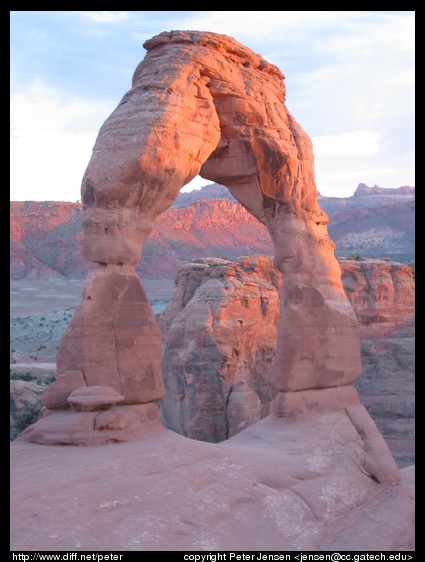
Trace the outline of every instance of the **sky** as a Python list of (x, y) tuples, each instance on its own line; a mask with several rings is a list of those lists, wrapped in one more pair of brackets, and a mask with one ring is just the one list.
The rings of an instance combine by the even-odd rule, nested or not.
[[(322, 195), (340, 197), (351, 196), (359, 183), (391, 188), (414, 184), (414, 134), (415, 12), (409, 11), (11, 11), (10, 16), (10, 61), (11, 129), (10, 200), (30, 200), (79, 201), (82, 180), (100, 127), (130, 88), (133, 72), (146, 53), (142, 43), (162, 31), (183, 30), (211, 31), (229, 35), (279, 67), (284, 74), (287, 94), (286, 106), (313, 142), (317, 188)], [(212, 183), (199, 177), (184, 187), (186, 191)]]

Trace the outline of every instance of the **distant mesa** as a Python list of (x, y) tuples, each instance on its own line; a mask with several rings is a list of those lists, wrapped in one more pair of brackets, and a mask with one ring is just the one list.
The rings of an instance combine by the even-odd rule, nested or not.
[(387, 188), (381, 187), (375, 184), (372, 188), (363, 183), (360, 183), (357, 188), (354, 194), (354, 197), (373, 196), (383, 195), (400, 196), (404, 196), (415, 197), (415, 187), (409, 186), (402, 186), (398, 188)]
[[(152, 232), (145, 244), (141, 260), (135, 268), (141, 277), (173, 279), (180, 265), (185, 262), (200, 257), (214, 256), (235, 259), (242, 255), (265, 253), (273, 255), (273, 245), (267, 229), (240, 205), (225, 186), (212, 183), (199, 190), (179, 194), (171, 207), (156, 219)], [(415, 260), (415, 188), (403, 187), (396, 189), (379, 188), (376, 197), (362, 194), (361, 183), (354, 196), (341, 198), (319, 196), (320, 205), (330, 217), (328, 230), (336, 245), (336, 256), (343, 256), (358, 253), (366, 257), (387, 257), (409, 263)], [(11, 236), (10, 259), (10, 279), (63, 277), (84, 277), (93, 266), (82, 258), (79, 246), (83, 231), (82, 220), (82, 207), (81, 203), (45, 202), (11, 202), (10, 225)], [(366, 190), (375, 190), (366, 186)]]

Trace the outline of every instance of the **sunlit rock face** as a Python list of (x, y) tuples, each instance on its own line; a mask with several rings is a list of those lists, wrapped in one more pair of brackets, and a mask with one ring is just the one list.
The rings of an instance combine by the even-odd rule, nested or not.
[(107, 264), (136, 263), (140, 258), (143, 241), (150, 231), (154, 218), (171, 205), (183, 185), (199, 173), (206, 178), (226, 185), (236, 198), (269, 229), (276, 248), (275, 264), (285, 274), (282, 289), (282, 315), (276, 364), (271, 374), (275, 387), (283, 391), (344, 385), (354, 381), (361, 372), (357, 320), (342, 288), (340, 268), (334, 256), (334, 247), (327, 233), (327, 216), (318, 208), (311, 141), (285, 107), (284, 77), (279, 69), (231, 38), (213, 33), (185, 32), (161, 33), (145, 43), (148, 54), (135, 70), (132, 87), (101, 129), (82, 185), (82, 197), (85, 208), (85, 234), (82, 249), (87, 260)]
[(82, 253), (86, 260), (99, 266), (90, 273), (81, 303), (64, 338), (58, 354), (58, 372), (80, 371), (88, 386), (111, 387), (124, 397), (123, 405), (156, 402), (162, 395), (160, 335), (154, 324), (154, 318), (134, 269), (141, 256), (143, 242), (150, 233), (154, 219), (170, 206), (183, 186), (197, 175), (227, 186), (231, 192), (270, 232), (275, 248), (275, 265), (284, 274), (280, 297), (281, 308), (275, 361), (267, 375), (276, 391), (287, 392), (349, 385), (361, 372), (359, 337), (356, 317), (342, 287), (340, 268), (334, 254), (334, 246), (327, 233), (327, 215), (318, 207), (311, 141), (285, 107), (284, 76), (279, 69), (230, 37), (213, 33), (176, 31), (162, 33), (146, 42), (147, 55), (135, 70), (132, 87), (100, 129), (82, 184), (84, 223)]

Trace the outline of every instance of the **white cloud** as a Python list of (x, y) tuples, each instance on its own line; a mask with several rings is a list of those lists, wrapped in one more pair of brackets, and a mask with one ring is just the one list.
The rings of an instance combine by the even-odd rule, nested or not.
[(57, 132), (53, 135), (46, 133), (38, 133), (33, 131), (26, 134), (24, 138), (19, 140), (18, 146), (12, 149), (12, 157), (10, 175), (12, 200), (51, 200), (76, 201), (81, 198), (80, 193), (81, 181), (89, 160), (96, 135), (84, 133)]
[[(80, 190), (82, 178), (91, 156), (91, 152), (97, 136), (99, 128), (115, 107), (117, 103), (81, 98), (65, 98), (61, 92), (48, 87), (40, 80), (36, 80), (25, 90), (11, 96), (10, 184), (11, 188), (11, 200), (52, 200), (75, 201), (80, 200)], [(198, 176), (184, 187), (185, 192), (213, 183)]]
[(207, 12), (198, 12), (180, 23), (188, 29), (230, 34), (241, 34), (247, 36), (267, 36), (275, 31), (280, 33), (292, 28), (320, 27), (325, 24), (339, 23), (350, 16), (350, 12), (324, 11), (211, 11)]
[(316, 157), (328, 156), (332, 156), (336, 158), (342, 156), (368, 156), (376, 154), (379, 148), (379, 135), (376, 131), (366, 129), (349, 132), (345, 132), (334, 135), (328, 135), (312, 137), (313, 150)]
[(129, 19), (129, 12), (125, 11), (81, 11), (79, 13), (91, 20), (100, 23), (114, 23), (123, 21)]
[(414, 18), (403, 15), (399, 15), (383, 14), (378, 25), (374, 22), (366, 21), (360, 26), (353, 27), (351, 23), (347, 26), (347, 35), (333, 38), (330, 42), (330, 48), (336, 52), (344, 56), (374, 56), (381, 55), (384, 50), (389, 48), (393, 54), (406, 51), (410, 53), (414, 51), (415, 43), (415, 22)]
[(64, 100), (60, 92), (45, 85), (41, 80), (37, 79), (32, 83), (23, 91), (12, 94), (11, 99), (11, 112), (12, 130), (33, 130), (54, 131), (61, 130), (77, 121), (89, 119), (98, 108), (98, 102), (75, 97)]
[(99, 128), (114, 108), (116, 102), (109, 102), (79, 98), (65, 98), (59, 91), (49, 88), (38, 80), (30, 85), (27, 89), (11, 96), (11, 138), (10, 145), (11, 159), (10, 172), (11, 200), (56, 200), (75, 201), (80, 198), (80, 188), (83, 175), (89, 161)]

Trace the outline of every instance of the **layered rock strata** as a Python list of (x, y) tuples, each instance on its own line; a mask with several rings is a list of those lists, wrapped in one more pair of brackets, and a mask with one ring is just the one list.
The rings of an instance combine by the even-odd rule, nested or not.
[(222, 441), (269, 414), (271, 401), (276, 392), (266, 375), (275, 355), (277, 330), (279, 318), (279, 291), (282, 275), (273, 267), (271, 256), (244, 257), (235, 263), (220, 259), (200, 259), (182, 266), (176, 278), (176, 290), (168, 306), (158, 321), (164, 336), (165, 347), (163, 361), (163, 372), (165, 392), (162, 404), (162, 410), (166, 426), (191, 438), (212, 442)]
[[(243, 255), (266, 253), (273, 254), (272, 242), (266, 227), (260, 223), (236, 201), (225, 186), (213, 183), (189, 192), (181, 192), (171, 207), (156, 219), (152, 231), (144, 245), (142, 259), (135, 268), (141, 278), (174, 278), (181, 264), (200, 257), (218, 256), (233, 260)], [(329, 233), (336, 245), (337, 255), (360, 254), (367, 257), (387, 257), (405, 262), (414, 260), (415, 188), (370, 188), (361, 184), (352, 197), (318, 197), (320, 207), (330, 216)], [(10, 202), (10, 281), (31, 277), (37, 278), (60, 276), (72, 277), (85, 275), (91, 266), (79, 253), (79, 240), (82, 234), (82, 203), (32, 201), (28, 202)], [(397, 245), (390, 244), (389, 239)]]
[(356, 385), (365, 406), (373, 417), (386, 440), (399, 465), (406, 466), (414, 462), (415, 450), (415, 288), (414, 271), (407, 265), (387, 260), (367, 260), (356, 262), (345, 260), (341, 263), (343, 273), (342, 278), (345, 289), (359, 320), (363, 373)]
[[(277, 393), (266, 374), (275, 357), (279, 311), (279, 291), (282, 281), (280, 272), (274, 268), (272, 257), (261, 255), (242, 258), (235, 262), (217, 259), (196, 260), (181, 267), (176, 278), (176, 289), (168, 306), (158, 320), (164, 339), (163, 367), (165, 391), (162, 410), (167, 427), (191, 438), (214, 442), (222, 441), (269, 414), (271, 399)], [(402, 263), (383, 260), (367, 260), (363, 261), (341, 260), (342, 278), (345, 289), (360, 322), (363, 373), (356, 385), (364, 402), (401, 466), (414, 463), (414, 281), (412, 269)]]

